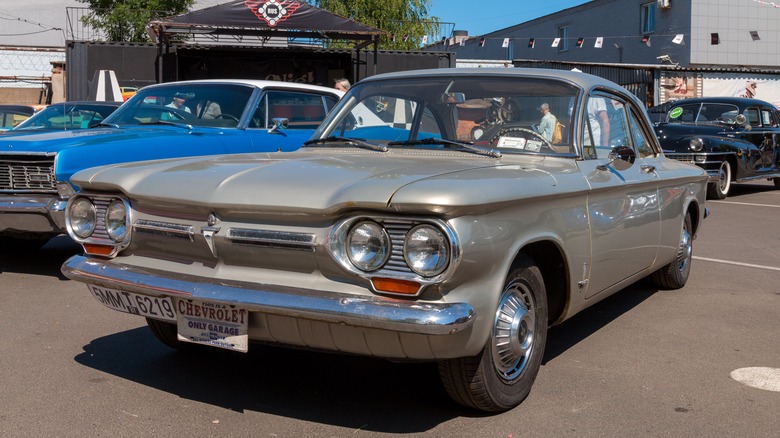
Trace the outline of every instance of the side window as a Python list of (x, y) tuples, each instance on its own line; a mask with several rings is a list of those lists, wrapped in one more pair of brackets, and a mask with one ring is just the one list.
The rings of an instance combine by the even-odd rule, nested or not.
[(775, 123), (773, 119), (771, 110), (767, 109), (762, 109), (761, 111), (762, 125), (769, 127), (771, 126), (775, 126)]
[(648, 132), (641, 128), (640, 118), (632, 108), (632, 111), (628, 112), (629, 121), (634, 148), (638, 156), (641, 158), (651, 157), (656, 155), (652, 148), (651, 143), (646, 136)]
[(418, 138), (424, 138), (433, 137), (442, 138), (442, 135), (439, 124), (435, 116), (431, 110), (426, 106), (423, 111), (421, 118), (420, 127), (418, 135)]
[(760, 120), (757, 108), (749, 108), (744, 111), (744, 114), (747, 119), (748, 124), (752, 126), (759, 126), (760, 124)]
[[(268, 91), (261, 100), (249, 124), (249, 128), (266, 128), (273, 118), (287, 118), (289, 129), (316, 129), (327, 113), (326, 104), (326, 98), (320, 95), (299, 92), (281, 91)], [(333, 104), (335, 104), (335, 100), (330, 100)]]
[(587, 116), (583, 125), (583, 141), (586, 157), (603, 159), (607, 158), (612, 148), (616, 146), (631, 146), (630, 130), (628, 126), (628, 119), (625, 106), (621, 101), (604, 96), (594, 95), (588, 97), (587, 106)]

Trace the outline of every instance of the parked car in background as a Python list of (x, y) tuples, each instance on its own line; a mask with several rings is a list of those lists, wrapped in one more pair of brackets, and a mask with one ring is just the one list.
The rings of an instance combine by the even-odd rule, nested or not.
[(107, 164), (173, 157), (267, 151), (290, 151), (298, 148), (307, 139), (343, 93), (329, 87), (283, 82), (244, 80), (211, 80), (159, 84), (145, 87), (94, 128), (0, 137), (0, 238), (12, 238), (6, 245), (23, 245), (27, 248), (42, 244), (53, 236), (65, 232), (64, 211), (67, 199), (75, 192), (69, 181), (72, 174), (85, 168)]
[(121, 86), (120, 89), (123, 100), (126, 101), (136, 93), (139, 89), (138, 87), (130, 86)]
[(11, 129), (34, 114), (41, 106), (9, 104), (0, 104), (0, 132), (6, 131)]
[[(66, 221), (70, 235), (84, 247), (84, 254), (71, 257), (61, 268), (66, 277), (86, 283), (92, 295), (109, 308), (145, 317), (153, 333), (166, 345), (182, 349), (201, 344), (244, 352), (256, 341), (402, 360), (437, 360), (443, 385), (454, 401), (486, 412), (510, 409), (527, 397), (541, 364), (548, 329), (647, 275), (661, 288), (683, 288), (691, 270), (693, 240), (705, 216), (706, 173), (698, 167), (664, 158), (641, 102), (614, 83), (584, 73), (538, 69), (434, 69), (372, 76), (355, 84), (303, 147), (296, 152), (187, 158), (99, 167), (79, 172), (71, 180), (81, 190), (68, 201)], [(567, 128), (560, 143), (551, 143), (535, 129), (543, 102)], [(609, 131), (595, 120), (608, 106), (614, 114)]]
[(6, 135), (25, 133), (25, 134), (49, 131), (61, 131), (92, 128), (97, 126), (120, 106), (123, 102), (111, 102), (80, 101), (76, 102), (64, 102), (51, 104), (31, 116), (9, 131), (5, 131)]
[(709, 175), (708, 197), (722, 200), (727, 197), (733, 182), (742, 182), (760, 179), (773, 180), (776, 188), (780, 188), (780, 113), (771, 103), (756, 99), (733, 97), (706, 97), (685, 99), (675, 102), (668, 107), (665, 121), (654, 126), (662, 147), (667, 157), (697, 165), (705, 169)]

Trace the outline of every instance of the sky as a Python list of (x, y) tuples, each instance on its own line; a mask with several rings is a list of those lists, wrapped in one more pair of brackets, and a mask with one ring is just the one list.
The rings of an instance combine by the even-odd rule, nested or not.
[[(455, 23), (445, 30), (467, 30), (470, 36), (485, 34), (562, 10), (585, 3), (590, 0), (494, 0), (484, 5), (478, 0), (431, 0), (429, 15), (438, 17), (442, 22)], [(0, 0), (0, 46), (53, 47), (64, 47), (65, 29), (67, 24), (66, 7), (84, 8), (88, 5), (77, 0)], [(230, 0), (196, 0), (194, 10), (225, 3)]]

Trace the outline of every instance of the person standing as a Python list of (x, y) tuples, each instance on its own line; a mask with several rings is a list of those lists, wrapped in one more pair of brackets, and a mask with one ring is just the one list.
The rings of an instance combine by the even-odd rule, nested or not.
[(542, 114), (542, 118), (539, 127), (539, 132), (542, 137), (549, 142), (552, 142), (553, 133), (556, 125), (557, 119), (554, 115), (550, 112), (548, 103), (542, 103), (539, 109)]

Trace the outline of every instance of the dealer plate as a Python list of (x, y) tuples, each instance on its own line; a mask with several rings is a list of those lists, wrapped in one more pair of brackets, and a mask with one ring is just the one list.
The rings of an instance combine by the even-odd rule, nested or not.
[(176, 322), (176, 315), (172, 300), (167, 297), (155, 297), (138, 294), (130, 292), (96, 286), (90, 284), (88, 287), (93, 296), (105, 306), (118, 311), (172, 322)]
[(179, 298), (176, 302), (178, 335), (178, 340), (208, 345), (231, 350), (243, 352), (248, 352), (248, 311), (234, 306)]

